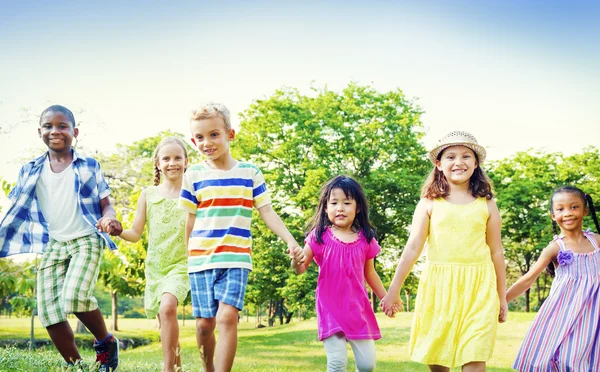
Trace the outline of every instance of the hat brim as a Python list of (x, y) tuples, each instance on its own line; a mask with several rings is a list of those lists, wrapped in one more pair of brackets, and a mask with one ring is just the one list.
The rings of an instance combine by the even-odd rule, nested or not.
[(477, 156), (477, 159), (479, 164), (483, 163), (486, 157), (486, 150), (482, 146), (468, 142), (462, 142), (458, 141), (460, 142), (445, 143), (436, 147), (429, 152), (428, 156), (430, 161), (435, 164), (438, 157), (440, 153), (444, 150), (449, 147), (456, 146), (463, 146), (468, 148), (474, 151)]

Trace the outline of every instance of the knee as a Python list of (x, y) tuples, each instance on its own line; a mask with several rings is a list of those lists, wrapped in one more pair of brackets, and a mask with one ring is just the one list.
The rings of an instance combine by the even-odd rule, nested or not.
[(214, 332), (215, 326), (215, 319), (213, 318), (197, 318), (196, 321), (196, 330), (197, 334), (203, 337), (209, 336)]
[(161, 304), (159, 310), (160, 317), (164, 319), (175, 318), (177, 317), (177, 305), (176, 303), (168, 302), (161, 302)]
[(376, 362), (375, 360), (364, 360), (362, 361), (357, 361), (356, 366), (358, 371), (361, 372), (371, 372), (375, 370)]
[(228, 305), (222, 304), (217, 314), (217, 324), (220, 326), (230, 326), (234, 325), (237, 326), (238, 320), (238, 309), (232, 306)]
[(343, 358), (334, 356), (330, 356), (327, 360), (327, 372), (341, 372), (346, 371), (347, 359), (348, 358)]

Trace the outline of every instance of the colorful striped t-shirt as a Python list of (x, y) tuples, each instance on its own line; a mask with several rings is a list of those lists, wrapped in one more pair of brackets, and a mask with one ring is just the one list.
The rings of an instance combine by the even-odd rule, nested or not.
[(254, 164), (239, 162), (231, 169), (226, 171), (212, 168), (205, 163), (192, 166), (185, 173), (179, 201), (179, 207), (197, 216), (188, 244), (188, 273), (218, 268), (241, 268), (252, 269), (251, 250), (252, 241), (251, 232), (252, 207), (260, 208), (271, 203), (262, 173)]

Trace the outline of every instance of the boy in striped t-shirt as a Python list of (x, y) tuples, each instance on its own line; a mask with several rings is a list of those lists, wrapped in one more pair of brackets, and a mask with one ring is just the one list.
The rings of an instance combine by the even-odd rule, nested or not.
[[(252, 207), (256, 208), (267, 226), (288, 245), (288, 251), (292, 252), (298, 244), (272, 207), (270, 199), (262, 173), (255, 165), (235, 160), (230, 153), (230, 143), (235, 137), (235, 131), (231, 128), (229, 111), (224, 105), (209, 104), (193, 112), (190, 126), (193, 143), (206, 158), (203, 162), (188, 169), (184, 177), (179, 203), (179, 207), (189, 212), (186, 223), (186, 243), (188, 255), (188, 271), (190, 276), (193, 313), (196, 318), (197, 340), (201, 355), (204, 371), (211, 372), (217, 364), (220, 370), (228, 371), (232, 367), (237, 345), (237, 333), (238, 311), (242, 310), (249, 271), (252, 269), (251, 250), (251, 225)], [(214, 326), (219, 328), (219, 340), (215, 343)], [(215, 352), (217, 360), (213, 363)]]

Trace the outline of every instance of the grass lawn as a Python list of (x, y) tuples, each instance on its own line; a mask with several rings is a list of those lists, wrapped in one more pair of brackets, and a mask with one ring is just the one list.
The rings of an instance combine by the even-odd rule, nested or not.
[[(243, 318), (239, 328), (239, 344), (233, 371), (325, 371), (326, 360), (322, 343), (317, 340), (316, 320), (310, 320), (269, 328), (255, 329), (253, 319), (246, 323)], [(378, 313), (378, 319), (383, 338), (377, 341), (377, 371), (428, 371), (425, 366), (408, 361), (407, 345), (409, 337), (412, 313), (402, 313), (392, 320)], [(140, 319), (119, 319), (121, 331), (115, 333), (118, 338), (147, 338), (153, 340), (151, 344), (121, 351), (118, 371), (161, 371), (162, 353), (154, 320)], [(500, 325), (493, 357), (488, 364), (488, 371), (513, 371), (510, 367), (526, 331), (535, 314), (510, 313), (508, 323)], [(0, 350), (0, 371), (45, 370), (53, 370), (60, 371), (61, 359), (57, 351), (53, 348), (32, 352), (10, 348)], [(200, 371), (200, 363), (195, 338), (195, 321), (186, 319), (184, 327), (180, 322), (180, 339), (184, 371)], [(0, 318), (0, 339), (29, 338), (29, 319), (21, 318)], [(48, 339), (47, 334), (36, 319), (36, 338)], [(93, 349), (82, 349), (82, 355), (86, 361), (94, 361)], [(353, 361), (351, 349), (349, 348), (350, 361), (347, 371), (353, 371)], [(76, 337), (86, 340), (92, 338), (90, 334)], [(76, 320), (71, 320), (74, 327)]]

